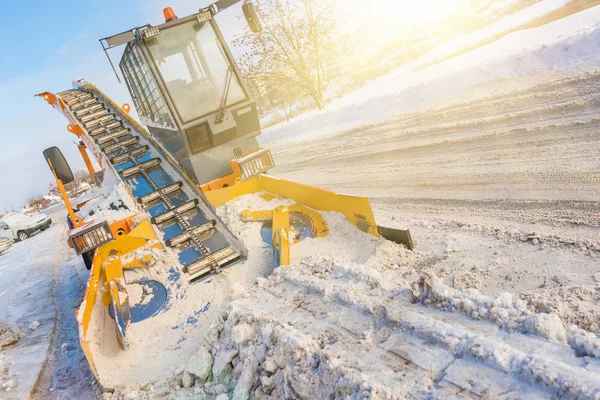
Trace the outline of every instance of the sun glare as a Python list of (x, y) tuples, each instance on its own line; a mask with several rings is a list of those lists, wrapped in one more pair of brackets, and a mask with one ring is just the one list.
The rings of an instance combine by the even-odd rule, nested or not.
[(416, 25), (441, 19), (447, 16), (459, 13), (463, 11), (468, 0), (457, 0), (453, 1), (445, 0), (425, 0), (421, 1), (407, 0), (379, 0), (372, 2), (366, 2), (363, 0), (338, 0), (340, 10), (347, 13), (355, 18), (359, 18), (365, 20), (377, 20), (375, 19), (395, 20), (399, 25), (403, 24)]
[(337, 4), (337, 13), (340, 19), (340, 25), (351, 37), (352, 45), (357, 52), (368, 55), (378, 52), (378, 46), (400, 38), (406, 41), (407, 46), (415, 38), (419, 40), (420, 32), (430, 32), (430, 40), (434, 43), (442, 39), (445, 31), (461, 25), (470, 11), (471, 0), (423, 0), (419, 1), (409, 0), (377, 0), (369, 3), (362, 0), (335, 0)]

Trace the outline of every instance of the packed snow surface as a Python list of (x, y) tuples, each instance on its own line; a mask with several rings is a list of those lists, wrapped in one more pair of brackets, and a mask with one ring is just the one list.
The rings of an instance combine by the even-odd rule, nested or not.
[[(493, 44), (423, 69), (439, 53), (433, 53), (328, 105), (324, 111), (308, 113), (268, 130), (265, 135), (278, 163), (274, 175), (329, 189), (370, 197), (378, 224), (411, 230), (417, 248), (413, 251), (357, 230), (341, 214), (323, 213), (331, 234), (324, 238), (308, 238), (291, 248), (291, 266), (272, 268), (272, 248), (260, 238), (261, 223), (243, 223), (238, 216), (243, 209), (269, 209), (291, 202), (278, 198), (268, 201), (258, 195), (243, 196), (217, 209), (218, 215), (248, 250), (248, 260), (225, 271), (210, 283), (192, 285), (176, 280), (168, 289), (174, 301), (160, 315), (129, 327), (130, 349), (116, 350), (114, 332), (95, 325), (96, 338), (105, 334), (114, 341), (92, 343), (105, 389), (104, 398), (206, 398), (210, 399), (347, 398), (600, 398), (600, 153), (598, 40), (600, 33), (600, 6), (540, 28), (511, 34)], [(0, 368), (10, 368), (2, 383), (6, 395), (34, 384), (17, 370), (17, 348), (44, 360), (49, 340), (29, 349), (22, 344), (29, 335), (49, 335), (51, 316), (39, 309), (51, 309), (47, 286), (39, 285), (39, 279), (50, 278), (47, 272), (35, 275), (36, 298), (23, 309), (2, 305), (3, 318), (11, 343), (0, 351)], [(18, 274), (24, 267), (67, 264), (65, 252), (39, 252), (16, 246), (0, 258), (0, 302), (15, 284), (24, 299), (31, 281)], [(59, 335), (49, 362), (65, 370), (81, 369), (63, 361), (74, 344)], [(125, 278), (133, 283), (137, 275), (163, 277), (172, 273), (168, 257), (145, 272), (133, 271)], [(54, 250), (57, 237), (46, 240), (40, 235), (38, 248)], [(137, 287), (131, 285), (131, 299), (142, 299)], [(545, 11), (560, 4), (556, 1), (544, 1)], [(71, 398), (85, 397), (67, 391)]]

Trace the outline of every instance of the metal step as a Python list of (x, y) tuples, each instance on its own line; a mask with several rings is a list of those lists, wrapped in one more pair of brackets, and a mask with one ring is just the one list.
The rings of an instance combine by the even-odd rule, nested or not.
[(109, 110), (105, 109), (104, 109), (101, 104), (101, 109), (92, 113), (82, 116), (79, 117), (80, 121), (85, 123), (93, 120), (96, 121), (101, 117), (109, 114)]
[(120, 127), (124, 126), (123, 125), (121, 121), (115, 120), (115, 121), (108, 123), (102, 125), (102, 126), (92, 129), (88, 129), (88, 133), (93, 137), (94, 137), (100, 134), (109, 132), (111, 130)]
[(124, 178), (128, 177), (132, 175), (141, 173), (143, 170), (158, 166), (161, 162), (162, 161), (158, 158), (154, 158), (141, 164), (139, 164), (121, 171), (120, 173)]
[(114, 132), (110, 132), (107, 134), (101, 136), (95, 137), (95, 141), (100, 145), (107, 142), (114, 140), (112, 139), (117, 139), (129, 133), (129, 128), (122, 128), (120, 129), (119, 129)]
[(111, 158), (110, 161), (113, 165), (117, 166), (131, 159), (131, 157), (136, 158), (148, 153), (150, 147), (146, 145), (142, 145), (132, 150)]
[(191, 210), (197, 207), (198, 203), (198, 199), (192, 199), (192, 200), (177, 207), (168, 210), (154, 217), (152, 217), (151, 222), (156, 225), (164, 223), (172, 219), (176, 218), (177, 213), (181, 214)]
[(70, 107), (73, 110), (79, 110), (80, 108), (97, 102), (97, 101), (94, 97), (80, 101), (76, 103), (71, 104)]
[(81, 92), (75, 91), (70, 91), (69, 94), (64, 97), (61, 94), (61, 97), (65, 103), (66, 102), (71, 108), (71, 104), (74, 104), (77, 100), (78, 102), (92, 98), (92, 94), (90, 93)]
[(109, 110), (104, 110), (106, 115), (104, 115), (99, 118), (94, 119), (88, 122), (87, 123), (82, 121), (83, 124), (86, 129), (89, 129), (95, 127), (100, 124), (105, 122), (110, 124), (109, 120), (110, 121), (114, 120), (114, 115), (110, 114), (107, 114)]
[(137, 199), (140, 204), (145, 205), (160, 198), (162, 196), (167, 196), (181, 190), (182, 184), (183, 182), (179, 181), (175, 183), (158, 190), (150, 193)]
[(191, 240), (193, 240), (193, 236), (200, 236), (204, 235), (214, 229), (216, 225), (216, 221), (212, 220), (206, 223), (191, 229), (177, 236), (166, 241), (166, 244), (170, 247), (174, 247)]
[(74, 112), (76, 116), (82, 116), (97, 110), (100, 110), (104, 108), (103, 104), (95, 102), (97, 103), (93, 104), (92, 104), (87, 107), (78, 110)]
[(140, 133), (125, 126), (119, 114), (119, 109), (115, 115), (101, 96), (77, 90), (71, 90), (59, 94), (101, 150), (105, 153), (116, 170), (130, 187), (139, 204), (153, 216), (151, 222), (163, 233), (165, 245), (177, 250), (183, 273), (187, 273), (190, 281), (201, 280), (220, 272), (222, 268), (243, 257), (217, 228), (216, 221), (205, 214), (199, 206), (199, 198), (190, 198), (183, 189), (182, 179), (175, 179), (162, 167), (160, 158), (152, 158), (151, 146), (145, 144), (139, 145)]
[(119, 141), (111, 143), (110, 142), (105, 144), (101, 146), (99, 146), (102, 150), (105, 153), (109, 154), (115, 150), (122, 147), (127, 147), (137, 143), (140, 137), (134, 136), (132, 137), (125, 138)]

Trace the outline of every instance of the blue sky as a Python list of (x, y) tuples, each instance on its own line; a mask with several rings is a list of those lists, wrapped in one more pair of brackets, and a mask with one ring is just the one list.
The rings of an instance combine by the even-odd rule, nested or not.
[[(169, 0), (120, 1), (114, 0), (91, 0), (78, 2), (61, 0), (47, 1), (13, 1), (3, 4), (3, 22), (0, 26), (0, 34), (3, 39), (0, 60), (0, 211), (20, 208), (30, 195), (45, 193), (53, 178), (42, 156), (42, 150), (55, 144), (62, 150), (74, 170), (84, 166), (73, 140), (77, 138), (66, 131), (67, 120), (35, 94), (44, 91), (57, 92), (71, 88), (72, 79), (83, 77), (97, 85), (119, 103), (131, 102), (125, 85), (117, 82), (97, 39), (148, 23), (157, 24), (163, 22), (162, 9), (171, 5), (177, 14), (183, 16), (194, 12), (213, 1)], [(218, 15), (217, 19), (226, 37), (230, 39), (240, 30), (243, 22), (237, 20), (237, 15), (242, 15), (239, 4)], [(111, 55), (117, 64), (123, 49), (115, 49)]]

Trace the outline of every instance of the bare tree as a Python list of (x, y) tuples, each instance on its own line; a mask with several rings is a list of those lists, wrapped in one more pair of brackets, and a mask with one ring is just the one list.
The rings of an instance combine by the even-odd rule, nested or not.
[(268, 90), (275, 87), (287, 88), (291, 85), (312, 98), (319, 109), (323, 108), (323, 94), (326, 83), (326, 64), (336, 57), (340, 48), (337, 44), (337, 24), (334, 18), (331, 0), (258, 0), (256, 4), (258, 13), (262, 19), (264, 28), (261, 33), (252, 33), (249, 28), (234, 41), (234, 45), (248, 49), (240, 61), (240, 66), (244, 74), (261, 82), (261, 86)]
[(301, 97), (302, 94), (296, 86), (288, 83), (287, 85), (283, 86), (279, 86), (269, 91), (268, 96), (272, 104), (277, 106), (281, 106), (285, 114), (288, 123), (293, 114), (293, 108), (296, 103)]
[[(92, 178), (87, 170), (83, 169), (74, 172), (74, 180), (64, 186), (68, 196), (71, 197), (75, 197), (79, 196), (86, 185), (92, 186), (94, 183)], [(60, 196), (60, 191), (55, 183), (50, 183), (48, 193), (49, 195)]]
[(33, 211), (38, 212), (45, 208), (48, 204), (48, 200), (44, 199), (43, 195), (37, 194), (33, 194), (35, 195), (30, 196), (28, 200), (27, 199), (26, 207), (33, 210)]
[(60, 196), (60, 191), (56, 184), (54, 183), (50, 183), (49, 185), (48, 194), (51, 195), (56, 196)]

